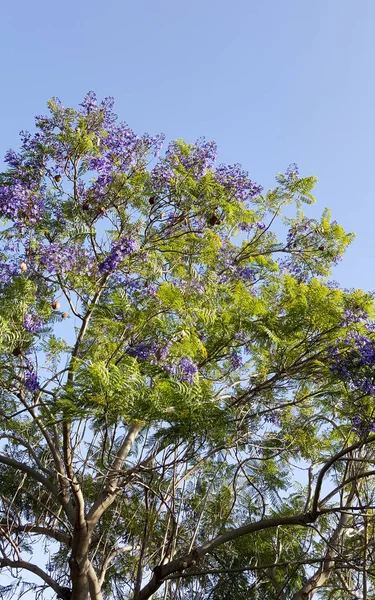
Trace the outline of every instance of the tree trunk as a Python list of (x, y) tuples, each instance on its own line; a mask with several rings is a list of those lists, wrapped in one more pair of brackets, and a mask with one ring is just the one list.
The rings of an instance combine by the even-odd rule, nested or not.
[(69, 561), (70, 570), (72, 585), (72, 591), (71, 600), (88, 600), (90, 591), (89, 586), (89, 580), (88, 573), (90, 566), (88, 558), (88, 550), (90, 542), (90, 536), (87, 525), (86, 523), (85, 526), (75, 530), (72, 543), (72, 552)]

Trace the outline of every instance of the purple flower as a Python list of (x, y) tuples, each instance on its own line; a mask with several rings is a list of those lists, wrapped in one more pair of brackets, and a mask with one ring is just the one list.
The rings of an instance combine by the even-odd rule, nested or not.
[(198, 368), (196, 364), (188, 357), (184, 357), (179, 361), (178, 365), (180, 372), (182, 381), (187, 381), (188, 383), (193, 384), (193, 380), (194, 376), (198, 373)]
[(33, 372), (28, 371), (25, 378), (25, 387), (28, 391), (33, 392), (41, 388), (36, 374)]
[(229, 192), (234, 194), (238, 200), (243, 202), (258, 195), (262, 192), (262, 187), (256, 184), (248, 178), (248, 172), (242, 169), (240, 164), (228, 165), (221, 164), (215, 171), (215, 180)]
[(155, 354), (156, 349), (156, 345), (154, 343), (148, 344), (142, 343), (135, 346), (129, 347), (126, 352), (129, 356), (142, 360), (148, 360), (151, 356)]
[(33, 224), (40, 220), (43, 207), (43, 201), (35, 192), (19, 179), (12, 179), (9, 184), (0, 186), (0, 212), (3, 217), (14, 221), (17, 225), (22, 226), (28, 223)]
[(170, 364), (166, 364), (165, 363), (164, 368), (167, 372), (168, 373), (173, 376), (176, 376), (178, 372), (178, 367), (176, 364), (172, 363)]
[(248, 267), (238, 267), (237, 270), (237, 275), (240, 279), (247, 280), (254, 280), (255, 278), (255, 271), (251, 269)]
[(243, 363), (242, 358), (239, 352), (237, 351), (233, 351), (230, 355), (229, 359), (233, 368), (233, 369), (237, 369), (241, 367)]
[(74, 272), (78, 274), (89, 274), (92, 270), (93, 264), (93, 260), (87, 249), (77, 246), (71, 245), (68, 247), (61, 242), (47, 245), (40, 244), (40, 245), (35, 253), (35, 257), (48, 273), (61, 273)]
[(165, 344), (165, 345), (160, 347), (156, 352), (156, 356), (158, 360), (160, 360), (164, 361), (168, 355), (172, 344), (172, 342), (170, 341)]
[(132, 239), (128, 238), (124, 238), (113, 245), (110, 254), (100, 263), (98, 267), (100, 273), (109, 273), (115, 271), (119, 265), (122, 261), (124, 257), (137, 251), (138, 250), (138, 246), (136, 241)]
[(24, 326), (27, 331), (31, 333), (37, 333), (41, 330), (43, 323), (39, 316), (34, 314), (27, 313), (24, 318)]
[(240, 222), (238, 226), (241, 231), (244, 231), (249, 232), (252, 230), (253, 226), (253, 224), (251, 223)]
[(267, 228), (266, 227), (265, 223), (261, 221), (256, 224), (256, 226), (259, 230), (263, 231)]
[(286, 178), (289, 184), (290, 183), (294, 183), (299, 180), (299, 172), (298, 167), (296, 163), (291, 163), (293, 164), (290, 164), (285, 173)]

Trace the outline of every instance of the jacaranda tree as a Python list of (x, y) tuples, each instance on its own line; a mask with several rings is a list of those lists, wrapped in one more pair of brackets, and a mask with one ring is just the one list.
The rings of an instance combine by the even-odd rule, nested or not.
[(37, 117), (34, 134), (22, 133), (20, 150), (6, 152), (7, 169), (0, 177), (1, 248), (0, 281), (0, 558), (2, 597), (19, 598), (27, 589), (37, 597), (83, 600), (162, 598), (166, 600), (282, 599), (287, 600), (375, 598), (374, 543), (374, 445), (375, 343), (372, 296), (362, 291), (344, 290), (327, 278), (352, 238), (325, 211), (320, 220), (305, 217), (301, 205), (313, 203), (314, 177), (301, 178), (294, 164), (277, 178), (276, 188), (265, 193), (239, 165), (216, 165), (216, 145), (203, 139), (192, 145), (178, 139), (162, 150), (162, 136), (137, 135), (114, 114), (111, 98), (99, 103), (91, 92), (76, 111), (56, 99), (49, 101), (49, 115)]

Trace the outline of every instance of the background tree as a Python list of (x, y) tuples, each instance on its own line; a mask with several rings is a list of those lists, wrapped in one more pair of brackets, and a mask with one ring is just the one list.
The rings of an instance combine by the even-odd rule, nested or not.
[[(13, 583), (2, 588), (2, 596), (19, 597), (28, 588), (38, 594), (51, 589), (57, 598), (79, 600), (112, 598), (215, 599), (308, 599), (318, 592), (321, 598), (375, 598), (373, 565), (374, 451), (373, 410), (375, 346), (372, 321), (374, 303), (370, 293), (343, 290), (326, 278), (352, 238), (325, 211), (319, 221), (304, 216), (302, 202), (312, 203), (313, 177), (301, 178), (294, 164), (277, 178), (277, 187), (265, 194), (239, 165), (215, 165), (217, 147), (211, 142), (172, 142), (160, 158), (162, 136), (137, 135), (115, 116), (112, 98), (99, 103), (91, 92), (77, 110), (66, 108), (56, 99), (49, 101), (50, 116), (37, 117), (35, 134), (22, 133), (21, 151), (6, 153), (7, 171), (1, 176), (0, 355), (1, 402), (0, 503), (0, 566), (13, 576)], [(41, 541), (51, 556), (46, 563), (32, 558)], [(296, 214), (277, 225), (287, 205), (296, 206)], [(40, 585), (28, 581), (28, 571), (39, 577)]]

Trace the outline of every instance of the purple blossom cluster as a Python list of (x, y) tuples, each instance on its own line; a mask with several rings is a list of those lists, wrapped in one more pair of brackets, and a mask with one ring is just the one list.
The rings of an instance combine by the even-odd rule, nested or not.
[(155, 354), (156, 354), (157, 359), (163, 361), (166, 359), (169, 354), (172, 343), (170, 340), (163, 345), (159, 346), (159, 347)]
[(28, 224), (33, 225), (40, 220), (43, 210), (43, 202), (38, 195), (22, 182), (17, 179), (12, 179), (9, 184), (0, 186), (0, 214), (4, 217), (15, 222), (17, 226), (22, 227)]
[(290, 183), (294, 183), (299, 180), (300, 177), (298, 167), (296, 163), (291, 163), (287, 169), (285, 173), (285, 176), (289, 184)]
[(256, 275), (255, 271), (252, 269), (248, 267), (242, 266), (238, 266), (235, 271), (235, 275), (240, 279), (246, 281), (252, 281), (255, 279)]
[(174, 166), (181, 165), (198, 179), (199, 179), (206, 173), (208, 169), (212, 168), (217, 156), (217, 147), (215, 142), (211, 141), (206, 141), (203, 137), (194, 144), (191, 144), (188, 149), (184, 148), (182, 149), (180, 144), (177, 142), (171, 142), (168, 147), (165, 156), (166, 162)]
[(375, 344), (371, 338), (356, 332), (350, 332), (346, 338), (341, 338), (335, 346), (331, 346), (328, 350), (328, 357), (331, 367), (331, 371), (341, 379), (348, 382), (351, 388), (367, 395), (375, 395), (375, 389), (374, 367), (375, 363)]
[(226, 165), (222, 164), (215, 169), (215, 180), (229, 192), (235, 196), (239, 201), (244, 202), (250, 198), (260, 195), (263, 189), (263, 188), (249, 179), (248, 172), (242, 169), (241, 165), (237, 164), (231, 165)]
[(168, 363), (164, 365), (164, 369), (173, 377), (179, 377), (183, 381), (187, 381), (192, 386), (194, 382), (194, 378), (198, 372), (198, 366), (188, 357), (184, 357), (177, 363)]
[(123, 238), (112, 245), (111, 253), (100, 263), (98, 267), (101, 274), (108, 273), (115, 271), (118, 267), (124, 258), (129, 255), (136, 252), (138, 250), (138, 246), (136, 241), (132, 239), (128, 238)]
[(60, 243), (40, 244), (34, 254), (34, 258), (49, 274), (57, 273), (61, 274), (70, 272), (74, 272), (78, 274), (88, 274), (92, 272), (94, 261), (87, 249), (77, 246), (69, 245), (69, 248), (61, 242)]
[(147, 344), (145, 343), (140, 343), (140, 344), (129, 347), (126, 352), (130, 357), (136, 358), (140, 360), (148, 360), (155, 355), (158, 346), (154, 343)]
[(205, 289), (205, 285), (203, 281), (197, 278), (192, 278), (189, 280), (185, 280), (181, 279), (181, 280), (175, 282), (176, 285), (185, 291), (189, 293), (195, 293), (200, 294), (204, 293)]
[(375, 432), (375, 422), (373, 421), (369, 422), (369, 418), (362, 418), (359, 414), (355, 414), (352, 420), (352, 425), (351, 430), (356, 432), (362, 437), (366, 438), (369, 434)]
[(268, 423), (278, 427), (280, 426), (280, 417), (276, 412), (272, 412), (265, 415), (264, 420), (265, 423)]
[(180, 374), (182, 381), (187, 381), (191, 386), (194, 382), (194, 377), (198, 372), (198, 366), (188, 357), (184, 357), (179, 361), (178, 366)]
[(343, 316), (343, 320), (340, 325), (343, 327), (348, 326), (355, 323), (359, 323), (363, 321), (363, 320), (367, 318), (367, 313), (361, 308), (359, 307), (354, 310), (352, 309), (345, 309)]
[(243, 360), (241, 355), (238, 350), (233, 350), (230, 355), (229, 358), (231, 364), (233, 369), (237, 369), (241, 367), (243, 364)]
[(30, 371), (27, 371), (25, 377), (25, 387), (28, 391), (33, 392), (37, 391), (40, 387), (39, 381), (37, 376), (34, 372)]
[(261, 231), (263, 231), (267, 228), (266, 224), (262, 221), (260, 221), (256, 223), (248, 223), (240, 222), (238, 226), (240, 230), (245, 232), (250, 233), (254, 228), (255, 227)]
[(217, 154), (217, 147), (214, 141), (206, 141), (203, 137), (194, 144), (192, 144), (187, 147), (176, 141), (170, 143), (166, 151), (165, 155), (151, 171), (151, 176), (152, 186), (155, 191), (159, 191), (169, 186), (172, 180), (176, 177), (178, 170), (181, 166), (198, 181), (213, 167)]
[(219, 279), (220, 283), (230, 283), (237, 280), (240, 280), (244, 282), (254, 282), (256, 278), (256, 272), (252, 269), (248, 267), (242, 266), (236, 266), (232, 264), (226, 264), (225, 271), (220, 275)]
[(34, 334), (39, 333), (42, 328), (43, 324), (43, 322), (41, 318), (37, 315), (32, 313), (26, 313), (24, 319), (24, 328), (30, 333)]
[(0, 264), (0, 284), (5, 285), (11, 282), (15, 276), (19, 274), (19, 266), (14, 263), (13, 264), (1, 263)]

